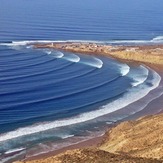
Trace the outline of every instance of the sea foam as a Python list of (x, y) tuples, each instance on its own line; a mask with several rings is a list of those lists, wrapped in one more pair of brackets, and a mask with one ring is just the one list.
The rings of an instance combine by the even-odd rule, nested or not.
[(65, 59), (72, 62), (76, 62), (76, 63), (80, 61), (80, 57), (78, 55), (72, 54), (65, 54), (63, 59)]
[(17, 149), (12, 149), (8, 151), (5, 152), (5, 154), (9, 154), (22, 151), (26, 149), (24, 148), (15, 148)]
[(131, 78), (132, 79), (133, 79), (132, 85), (134, 86), (132, 87), (135, 87), (139, 85), (144, 83), (147, 79), (148, 78), (149, 70), (145, 67), (141, 65), (136, 69), (137, 70), (128, 75), (127, 76)]
[(46, 50), (44, 50), (42, 51), (49, 55), (55, 58), (62, 58), (64, 55), (62, 52), (58, 51)]
[(93, 67), (98, 68), (102, 68), (103, 64), (103, 61), (101, 59), (94, 57), (89, 57), (89, 59), (81, 61), (80, 63)]
[(73, 117), (69, 119), (57, 120), (56, 121), (39, 124), (35, 124), (35, 125), (17, 129), (18, 130), (7, 132), (9, 133), (1, 134), (0, 137), (0, 142), (12, 139), (19, 137), (28, 135), (36, 133), (41, 132), (55, 128), (61, 127), (84, 122), (91, 120), (96, 118), (110, 113), (120, 109), (144, 97), (145, 96), (152, 90), (159, 86), (160, 80), (161, 82), (161, 76), (160, 78), (159, 74), (152, 70), (150, 70), (152, 74), (152, 79), (148, 81), (147, 80), (147, 84), (140, 85), (136, 87), (134, 87), (128, 90), (128, 92), (118, 99), (103, 106), (99, 109), (94, 111), (87, 112), (79, 115), (80, 116)]

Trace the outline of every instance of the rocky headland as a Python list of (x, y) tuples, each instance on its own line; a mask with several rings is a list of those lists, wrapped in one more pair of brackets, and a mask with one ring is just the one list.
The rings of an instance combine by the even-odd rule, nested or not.
[(18, 162), (16, 163), (74, 163), (162, 163), (163, 161), (163, 114), (156, 115), (148, 116), (141, 118), (134, 121), (129, 121), (123, 122), (118, 125), (114, 127), (106, 133), (102, 141), (98, 147), (82, 148), (81, 149), (69, 150), (60, 154), (46, 158), (38, 160)]
[(91, 43), (45, 43), (36, 43), (38, 44), (33, 44), (33, 47), (36, 48), (48, 48), (52, 49), (61, 50), (69, 52), (81, 53), (90, 54), (102, 55), (119, 59), (123, 59), (124, 60), (141, 62), (146, 63), (157, 64), (162, 65), (163, 63), (163, 45), (151, 45), (131, 46), (123, 46), (119, 45), (115, 46)]

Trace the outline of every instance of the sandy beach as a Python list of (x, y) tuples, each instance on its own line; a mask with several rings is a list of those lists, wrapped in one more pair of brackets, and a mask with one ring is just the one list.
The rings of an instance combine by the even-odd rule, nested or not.
[[(102, 141), (105, 140), (105, 135), (103, 136), (97, 137), (72, 145), (47, 153), (42, 154), (35, 156), (26, 158), (25, 160), (34, 160), (43, 159), (48, 157), (57, 155), (64, 152), (68, 150), (78, 149), (78, 148), (82, 149), (88, 147), (98, 147), (99, 143), (100, 145)], [(152, 54), (154, 58), (156, 57), (156, 63), (153, 64), (150, 58), (149, 62), (147, 62), (145, 60), (145, 66), (147, 66), (154, 70), (163, 78), (163, 70), (162, 59), (163, 55), (162, 51), (163, 45), (158, 45), (160, 46), (150, 46), (144, 47), (142, 46), (138, 48), (141, 49), (141, 54), (138, 50), (140, 57), (144, 50), (146, 55), (148, 55), (148, 54), (148, 52), (154, 49), (158, 49), (158, 53), (154, 52), (155, 54), (154, 56), (153, 53), (151, 53), (149, 55), (151, 58), (151, 54)], [(163, 113), (163, 95), (160, 95), (160, 96), (151, 101), (144, 109), (135, 114), (124, 119), (123, 120), (123, 121), (128, 120), (134, 120), (140, 117), (147, 115), (151, 115), (156, 114)], [(86, 45), (79, 47), (78, 48), (79, 44), (65, 44), (67, 45), (61, 44), (45, 44), (39, 45), (41, 44), (35, 44), (34, 47), (37, 48), (51, 48), (63, 50), (67, 51), (71, 51), (81, 53), (91, 54), (96, 55), (96, 52), (92, 51), (89, 52), (90, 48), (85, 50), (85, 46), (89, 47), (89, 45)], [(122, 61), (120, 62), (129, 62), (132, 64), (138, 63), (140, 62), (142, 64), (138, 59), (138, 61), (137, 63), (137, 60), (129, 59), (130, 57), (125, 60), (124, 56), (121, 58), (117, 57)], [(163, 88), (163, 80), (161, 80), (159, 87)], [(153, 90), (148, 94), (152, 94), (157, 92), (157, 90)], [(119, 50), (120, 53), (124, 51), (125, 50), (121, 50), (124, 49), (122, 46)], [(110, 46), (106, 47), (104, 45), (104, 49), (107, 48), (114, 48)], [(98, 45), (93, 44), (92, 46), (94, 47), (98, 47)], [(129, 48), (135, 49), (135, 47), (126, 47)], [(157, 58), (158, 56), (162, 58), (160, 59)], [(100, 50), (99, 49), (95, 51), (98, 51), (99, 52)], [(73, 47), (76, 49), (71, 49)], [(120, 123), (119, 121), (116, 125)], [(105, 51), (106, 50), (102, 50), (100, 51)], [(106, 56), (106, 52), (104, 55)], [(136, 52), (137, 53), (136, 51), (134, 54), (134, 56)], [(129, 54), (131, 52), (130, 50)], [(147, 57), (148, 59), (148, 56), (146, 56)], [(160, 49), (161, 47), (161, 51)]]

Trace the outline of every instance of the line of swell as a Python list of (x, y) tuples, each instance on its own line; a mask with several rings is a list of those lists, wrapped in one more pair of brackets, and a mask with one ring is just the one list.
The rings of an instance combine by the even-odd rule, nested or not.
[[(16, 63), (15, 65), (18, 65), (16, 64), (20, 62), (22, 62), (26, 61), (24, 62), (29, 61), (33, 61), (31, 60), (36, 59), (40, 57), (40, 58), (44, 56), (43, 55), (41, 56), (37, 57), (39, 56), (34, 57), (30, 58), (32, 57), (29, 58), (21, 59), (16, 58), (14, 61), (15, 56), (14, 58), (13, 56), (11, 60), (7, 60), (8, 63)], [(6, 65), (6, 60), (5, 63)], [(22, 52), (22, 54), (23, 54), (23, 53)]]
[[(12, 65), (13, 66), (16, 67), (16, 66), (24, 66), (25, 65), (25, 63), (22, 63), (21, 64), (17, 60), (15, 62), (13, 62), (13, 60), (10, 61), (10, 66)], [(33, 61), (33, 59), (41, 59), (46, 56), (45, 55), (38, 56), (30, 59), (25, 59), (23, 61), (27, 62), (26, 61), (30, 61), (30, 60)], [(6, 68), (6, 61), (4, 66)], [(14, 63), (14, 64), (13, 63)], [(19, 63), (19, 64), (18, 64)], [(2, 65), (1, 65), (2, 66)]]
[[(153, 78), (151, 81), (152, 84), (155, 84), (151, 87), (148, 87), (144, 90), (142, 90), (142, 88), (139, 90), (140, 92), (137, 92), (136, 96), (137, 97), (132, 100), (128, 101), (128, 96), (130, 97), (132, 94), (135, 98), (135, 94), (131, 91), (127, 94), (126, 95), (126, 96), (116, 100), (109, 104), (100, 108), (100, 109), (81, 114), (80, 115), (73, 118), (68, 119), (58, 120), (51, 122), (42, 124), (38, 124), (28, 127), (20, 128), (16, 130), (3, 134), (0, 135), (0, 142), (26, 135), (28, 135), (44, 131), (55, 128), (80, 123), (90, 120), (91, 120), (104, 115), (120, 109), (142, 98), (147, 95), (150, 91), (158, 87), (161, 80), (161, 78), (156, 72), (151, 70), (153, 73)], [(111, 109), (107, 109), (112, 106), (114, 106), (112, 105), (116, 106)], [(116, 103), (120, 104), (118, 103), (122, 102), (121, 105), (116, 105), (118, 104)], [(141, 91), (145, 91), (143, 94)], [(138, 97), (137, 95), (138, 93)]]
[[(65, 111), (67, 115), (68, 112), (72, 112), (74, 110), (78, 111), (83, 108), (86, 107), (93, 105), (93, 104), (102, 102), (108, 100), (108, 97), (107, 97), (105, 98), (104, 98), (100, 100), (96, 99), (98, 100), (84, 104), (81, 105), (77, 107), (71, 108), (71, 109), (67, 111), (67, 110)], [(32, 120), (36, 118), (44, 118), (48, 116), (48, 117), (52, 116), (56, 114), (56, 111), (54, 114), (50, 113), (46, 114), (45, 113), (42, 115), (38, 115), (40, 116), (36, 115), (36, 116), (32, 115), (31, 117), (20, 119), (17, 121), (15, 122), (17, 123), (21, 121), (21, 122), (24, 121), (29, 120), (27, 121)], [(113, 98), (110, 98), (110, 100), (116, 98), (120, 97), (126, 93), (128, 91), (126, 90), (125, 90), (120, 93), (114, 96), (111, 97)], [(12, 123), (7, 121), (7, 119), (5, 123), (4, 120), (2, 124), (5, 125), (10, 125), (14, 123), (12, 121)], [(11, 110), (14, 108), (10, 107), (12, 108), (10, 108), (6, 110)], [(28, 111), (31, 111), (29, 107)], [(64, 114), (64, 112), (61, 113)]]
[[(27, 102), (17, 103), (19, 104), (14, 104), (10, 107), (7, 107), (8, 110), (13, 108), (14, 106), (18, 107), (17, 106), (33, 104), (39, 103), (52, 101), (54, 100), (58, 100), (64, 98), (65, 98), (76, 95), (82, 93), (87, 92), (96, 88), (99, 88), (105, 85), (110, 84), (110, 83), (115, 81), (119, 79), (120, 77), (121, 79), (121, 76), (117, 76), (119, 77), (116, 77), (111, 80), (101, 83), (98, 85), (83, 89), (79, 91), (68, 93), (70, 94), (67, 94), (59, 96), (52, 97), (41, 99), (40, 99), (33, 101), (32, 100)], [(6, 109), (5, 107), (3, 108), (1, 107), (0, 111), (1, 109), (1, 111)]]
[[(62, 80), (59, 80), (56, 82), (51, 83), (50, 81), (50, 84), (48, 83), (45, 84), (49, 86), (49, 87), (54, 84), (60, 83), (61, 82), (70, 80), (84, 76), (89, 75), (89, 74), (94, 72), (95, 71), (97, 70), (95, 69), (93, 69), (89, 71), (79, 75), (73, 76), (69, 78), (63, 79), (62, 77)], [(27, 93), (32, 91), (36, 91), (38, 87), (39, 88), (43, 86), (46, 86), (44, 85), (39, 84), (39, 86), (30, 87), (30, 89), (28, 88), (25, 89), (27, 90), (22, 90), (21, 88), (21, 91), (11, 92), (6, 93), (2, 94), (0, 94), (1, 95), (3, 96), (8, 95), (12, 95), (16, 94)]]
[(14, 77), (10, 77), (0, 80), (0, 82), (4, 82), (8, 80), (13, 80), (18, 79), (27, 78), (35, 76), (39, 76), (45, 74), (53, 73), (54, 72), (68, 67), (73, 65), (75, 63), (70, 63), (68, 64), (63, 66), (59, 68), (46, 71), (39, 73), (32, 74), (28, 75), (23, 75)]
[[(0, 70), (0, 72), (7, 72), (5, 71), (9, 72), (7, 71), (13, 71), (25, 68), (36, 66), (43, 65), (47, 63), (54, 62), (52, 61), (56, 60), (56, 58), (52, 58), (50, 59), (45, 61), (39, 62), (38, 62), (35, 64), (30, 64), (24, 65), (23, 63), (20, 67), (20, 65), (16, 67), (14, 65), (14, 67), (10, 69)], [(38, 56), (38, 58), (39, 58), (39, 57)], [(31, 58), (31, 60), (32, 60), (32, 59)]]
[[(1, 50), (1, 54), (2, 52), (1, 57), (6, 57), (4, 58), (11, 57), (15, 56), (13, 57), (18, 56), (19, 56), (26, 53), (23, 52), (18, 52), (17, 50), (15, 54), (15, 50), (14, 52), (12, 51), (11, 50), (12, 53), (7, 54), (5, 52), (3, 56), (3, 50)], [(6, 49), (8, 50), (4, 50), (8, 52), (9, 49)]]

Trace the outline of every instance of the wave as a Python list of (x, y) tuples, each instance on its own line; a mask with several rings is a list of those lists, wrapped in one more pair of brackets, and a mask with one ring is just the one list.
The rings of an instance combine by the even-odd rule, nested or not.
[(59, 51), (55, 51), (45, 50), (45, 53), (56, 58), (62, 58), (68, 61), (75, 62), (76, 62), (76, 63), (80, 61), (80, 57), (74, 54), (66, 54), (66, 55)]
[(54, 59), (56, 58), (51, 58), (53, 59), (45, 60), (44, 60), (40, 62), (41, 61), (37, 62), (36, 63), (36, 60), (34, 64), (31, 64), (27, 63), (29, 64), (24, 64), (14, 65), (14, 67), (7, 69), (6, 67), (4, 70), (0, 70), (0, 72), (7, 72), (11, 71), (9, 72), (13, 71), (27, 68), (30, 67), (28, 68), (32, 67), (41, 66), (39, 65), (44, 66), (42, 65), (50, 63), (56, 60)]
[(115, 65), (117, 71), (117, 67), (118, 69), (118, 70), (121, 75), (121, 76), (125, 76), (130, 72), (130, 68), (129, 65), (128, 65), (124, 63), (118, 63), (118, 64), (113, 62), (110, 64), (112, 64), (114, 68)]
[(65, 55), (63, 53), (59, 51), (55, 51), (45, 50), (45, 53), (52, 56), (56, 58), (61, 58)]
[(91, 66), (97, 68), (102, 68), (103, 64), (102, 60), (101, 60), (98, 58), (94, 57), (90, 57), (89, 60), (85, 61), (81, 61), (80, 63)]
[(23, 159), (26, 153), (25, 149), (24, 151), (19, 152), (21, 153), (15, 154), (12, 156), (5, 158), (0, 158), (1, 159), (1, 163), (13, 162), (13, 160), (16, 161), (17, 159), (17, 157), (23, 156), (23, 158), (21, 159)]
[(147, 80), (149, 72), (149, 70), (145, 67), (141, 65), (136, 69), (137, 70), (128, 75), (126, 75), (135, 81), (132, 82), (132, 86), (135, 87), (143, 83)]
[(26, 149), (27, 148), (14, 148), (16, 149), (12, 149), (5, 152), (5, 154), (9, 154), (22, 151)]
[(122, 76), (126, 76), (129, 72), (130, 71), (130, 67), (126, 64), (122, 64), (124, 65), (117, 65), (120, 66), (120, 71)]
[[(11, 107), (7, 106), (8, 111), (10, 108), (12, 111), (13, 107), (18, 106), (32, 104), (37, 103), (50, 101), (59, 99), (64, 98), (71, 96), (72, 96), (83, 93), (83, 92), (87, 92), (93, 90), (93, 89), (101, 87), (114, 81), (118, 79), (120, 77), (116, 77), (110, 80), (105, 81), (97, 85), (93, 85), (90, 87), (86, 87), (88, 88), (81, 89), (77, 91), (76, 90), (70, 93), (63, 94), (58, 96), (53, 96), (46, 98), (34, 100), (33, 99), (30, 101), (24, 102), (12, 103), (12, 106)], [(1, 107), (0, 111), (1, 110), (3, 110), (7, 108), (5, 107)], [(22, 90), (18, 92), (13, 92), (12, 94), (17, 93), (18, 93), (22, 92)], [(1, 95), (7, 95), (5, 94), (0, 94)], [(90, 104), (86, 104), (89, 105), (93, 103), (88, 103)], [(28, 91), (29, 89), (27, 88), (26, 90)], [(99, 102), (101, 101), (97, 101), (95, 102)], [(81, 106), (83, 107), (86, 105)], [(24, 93), (25, 91), (23, 90)], [(11, 94), (11, 92), (9, 93)]]
[(80, 61), (80, 57), (74, 54), (66, 54), (63, 59), (65, 59), (69, 61), (74, 62), (76, 63)]
[(74, 135), (63, 135), (59, 137), (63, 138), (61, 139), (65, 139), (76, 136)]
[(24, 46), (36, 43), (50, 43), (54, 41), (48, 40), (27, 40), (25, 41), (12, 41), (1, 43), (0, 44), (0, 45), (5, 46)]
[(140, 99), (147, 95), (149, 92), (159, 86), (160, 80), (161, 82), (161, 77), (155, 71), (151, 70), (152, 79), (146, 82), (146, 84), (131, 88), (128, 92), (118, 99), (108, 104), (101, 107), (97, 110), (84, 113), (81, 114), (75, 117), (68, 119), (58, 120), (51, 122), (40, 124), (35, 124), (35, 125), (17, 129), (18, 130), (11, 131), (7, 133), (3, 134), (0, 135), (0, 142), (5, 141), (19, 137), (28, 135), (41, 132), (55, 128), (76, 124), (88, 121), (96, 118), (110, 113), (118, 110), (125, 107), (134, 102), (135, 102)]
[(120, 43), (125, 44), (127, 43), (128, 44), (132, 43), (130, 44), (140, 44), (157, 43), (163, 43), (163, 36), (157, 36), (155, 37), (150, 40), (103, 40), (105, 41), (99, 40), (33, 40), (17, 41), (12, 41), (8, 42), (0, 43), (0, 45), (5, 46), (24, 46), (29, 45), (27, 46), (31, 48), (31, 45), (37, 43), (69, 43), (74, 42), (85, 43), (89, 43), (106, 44), (122, 44)]
[(68, 63), (70, 64), (65, 64), (62, 66), (61, 67), (48, 70), (44, 71), (37, 73), (39, 72), (27, 75), (20, 75), (12, 77), (5, 77), (1, 79), (0, 78), (0, 82), (7, 82), (9, 80), (22, 79), (26, 78), (35, 77), (37, 76), (49, 74), (59, 70), (63, 69), (67, 67), (72, 66), (72, 63)]
[(154, 38), (153, 37), (152, 41), (162, 41), (163, 43), (163, 36), (158, 36)]
[(70, 54), (63, 54), (63, 53), (59, 51), (55, 52), (53, 51), (48, 50), (44, 51), (49, 55), (52, 55), (57, 58), (62, 58), (69, 61), (77, 63), (78, 62), (79, 62), (83, 64), (98, 68), (101, 68), (103, 64), (102, 60), (99, 59), (95, 57), (92, 57), (90, 61), (89, 62), (87, 61), (88, 62), (84, 61), (84, 62), (82, 61), (80, 62), (80, 57), (75, 54), (71, 53), (72, 54), (68, 53)]

